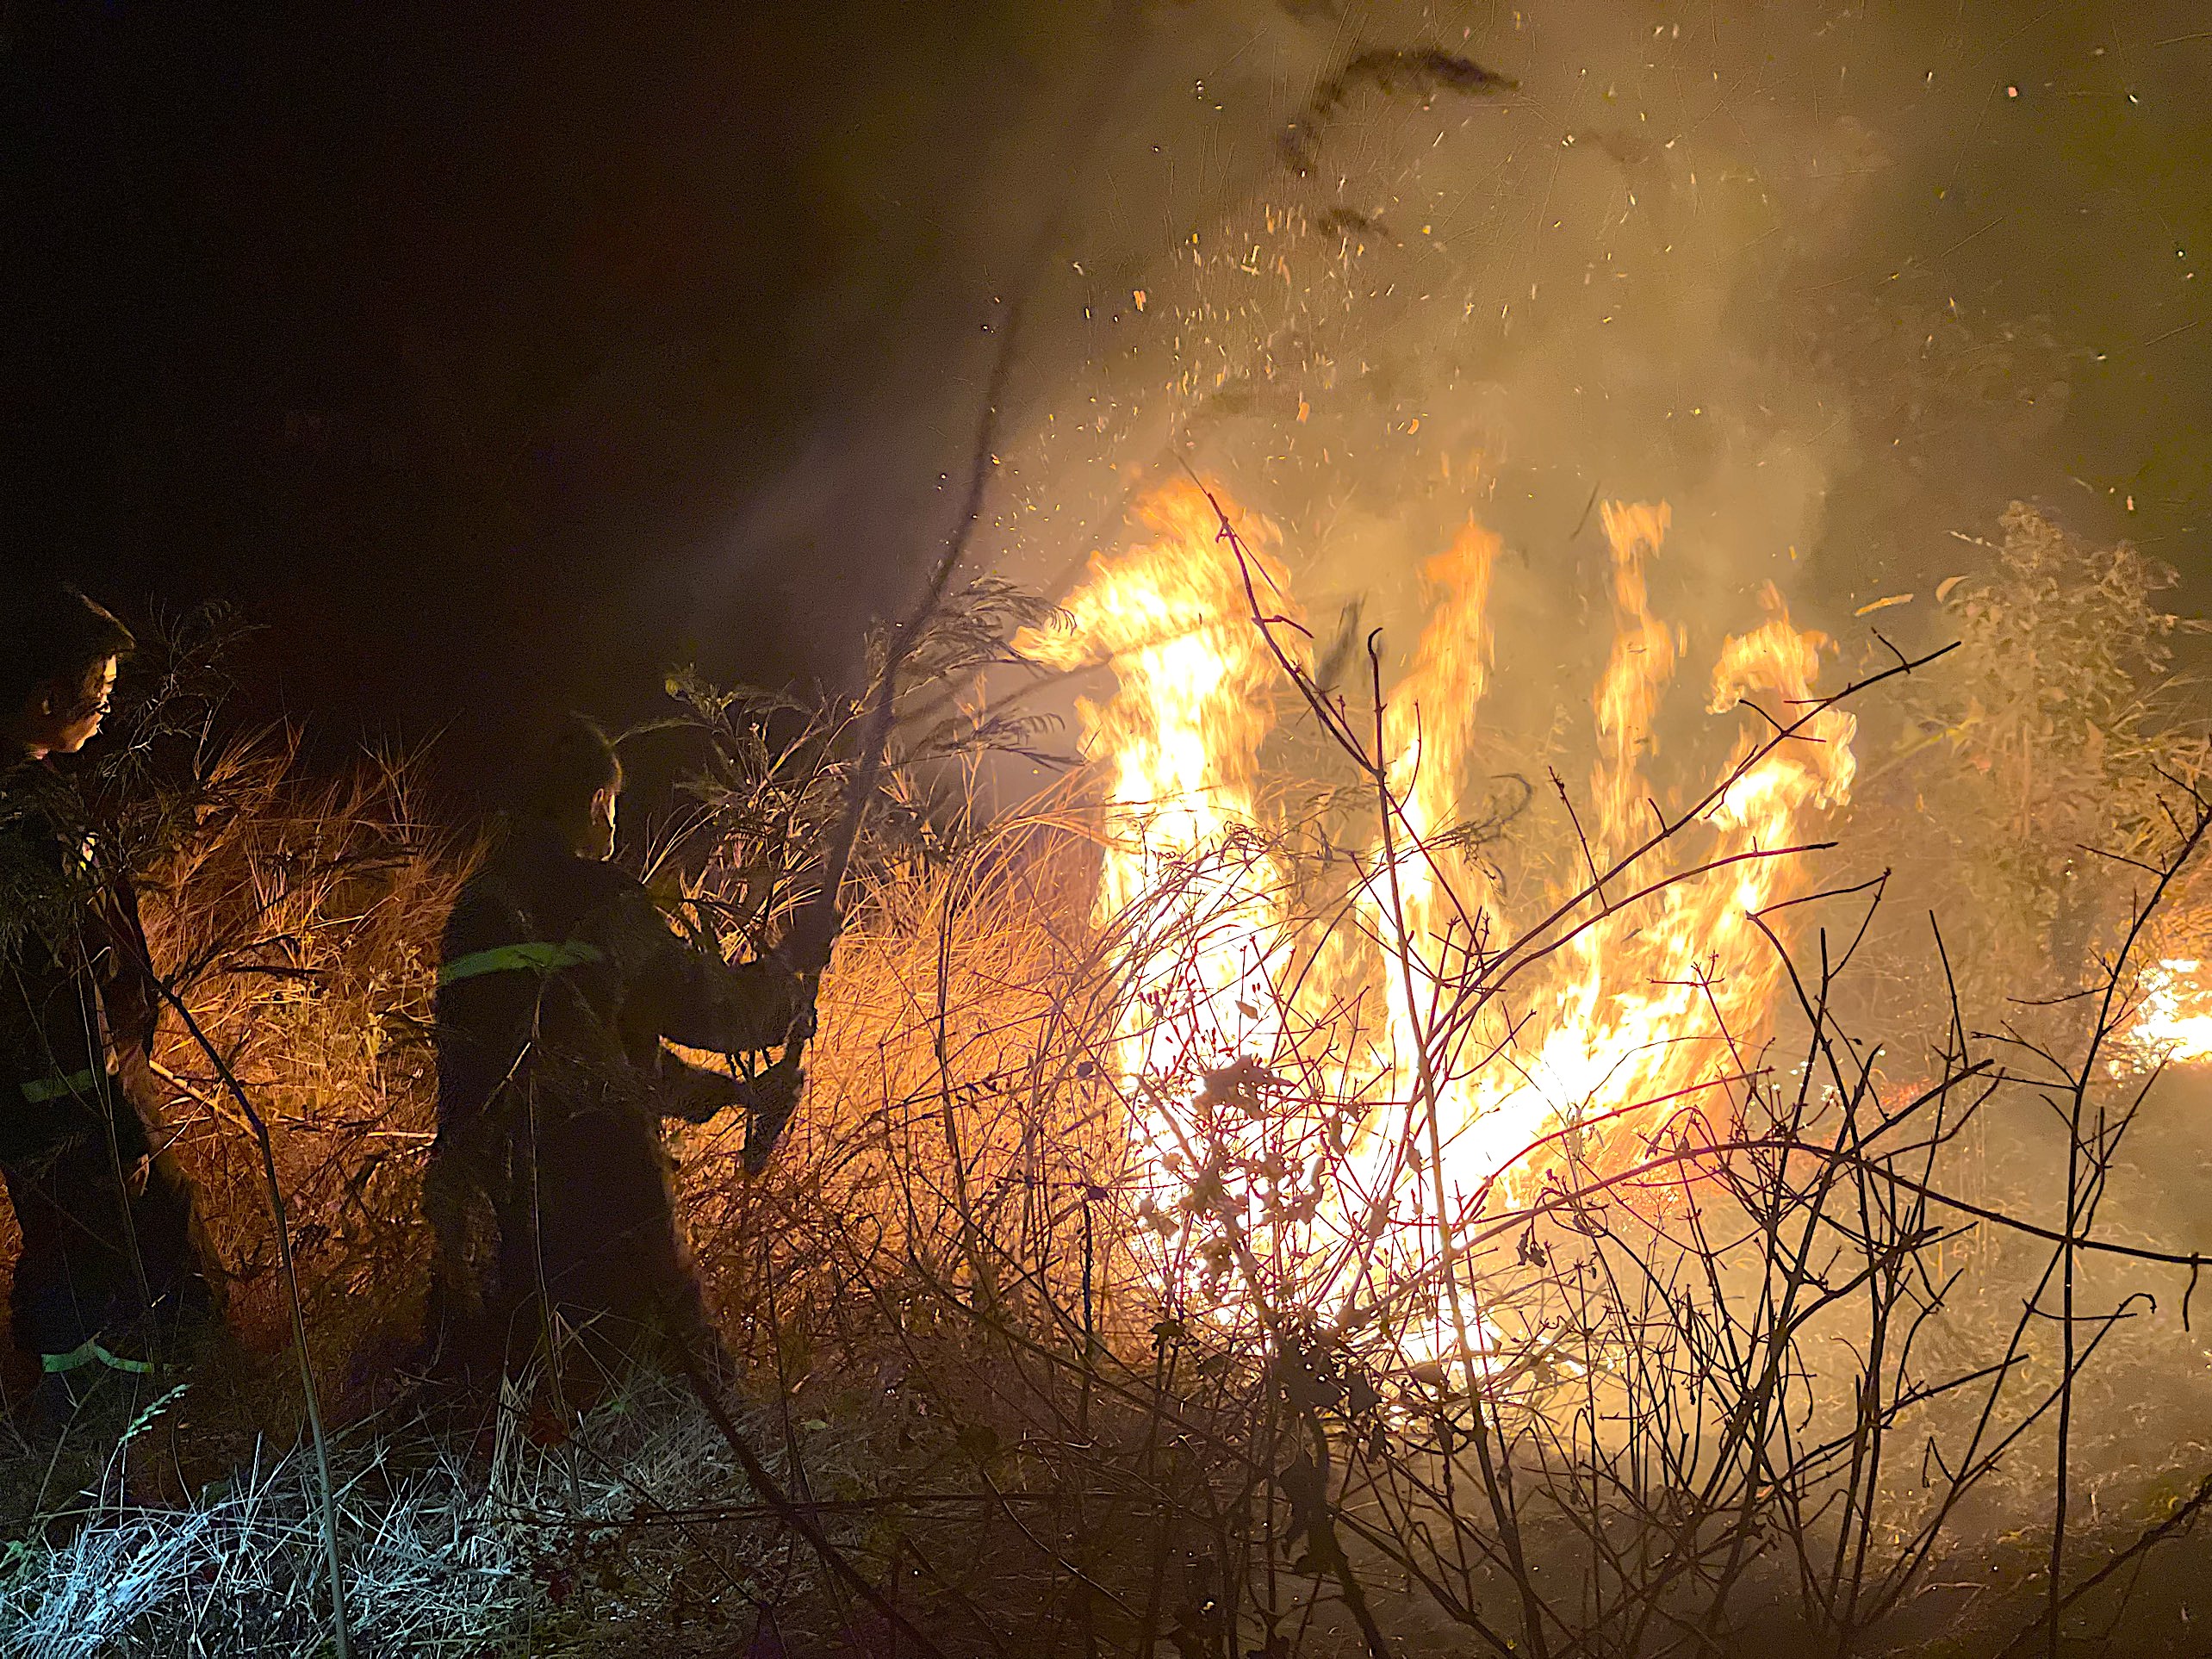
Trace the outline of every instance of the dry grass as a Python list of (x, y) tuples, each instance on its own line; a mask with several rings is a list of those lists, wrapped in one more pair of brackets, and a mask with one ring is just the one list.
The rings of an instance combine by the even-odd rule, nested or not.
[[(1095, 854), (1080, 814), (1054, 811), (878, 861), (829, 979), (808, 1104), (765, 1177), (744, 1177), (731, 1124), (682, 1134), (683, 1196), (714, 1303), (749, 1376), (736, 1428), (839, 1553), (947, 1653), (1733, 1652), (2045, 1649), (2054, 1458), (2069, 1469), (2073, 1510), (2060, 1533), (2065, 1645), (2089, 1645), (2130, 1588), (2134, 1651), (2178, 1640), (2207, 1451), (2180, 1438), (2205, 1407), (2195, 1340), (2173, 1319), (2189, 1264), (2116, 1259), (2083, 1240), (2166, 1248), (2171, 1230), (2128, 1227), (2129, 1130), (2161, 1160), (2203, 1153), (2189, 1125), (2126, 1119), (2137, 1080), (2101, 1067), (2104, 1014), (2072, 1006), (1994, 1040), (1968, 1020), (1911, 1036), (1912, 1064), (1888, 1069), (1838, 1023), (1817, 933), (1773, 1047), (1689, 1112), (1656, 1113), (1637, 1158), (1598, 1170), (1566, 1155), (1548, 1186), (1488, 1194), (1452, 1217), (1457, 1263), (1421, 1242), (1376, 1317), (1333, 1326), (1254, 1234), (1267, 1156), (1320, 1157), (1336, 1033), (1305, 1028), (1270, 1066), (1300, 1080), (1298, 1109), (1192, 1148), (1216, 1187), (1150, 1212), (1115, 1065), (1130, 934), (1168, 923), (1205, 873), (1184, 871), (1115, 923), (1090, 918)], [(730, 1448), (687, 1395), (649, 1375), (609, 1380), (577, 1421), (556, 1420), (546, 1389), (518, 1385), (483, 1422), (419, 1416), (382, 1382), (416, 1318), (427, 1254), (415, 1189), (434, 1114), (426, 1022), (437, 933), (464, 861), (417, 819), (401, 768), (306, 776), (288, 746), (264, 742), (221, 760), (146, 893), (154, 951), (273, 1128), (322, 1390), (345, 1419), (336, 1463), (352, 1624), (363, 1652), (717, 1652), (769, 1630), (792, 1651), (892, 1651), (889, 1633), (734, 1469)], [(171, 1030), (159, 1057), (178, 1088), (173, 1121), (229, 1266), (239, 1343), (171, 1400), (116, 1402), (132, 1426), (0, 1460), (25, 1513), (0, 1575), (0, 1649), (36, 1655), (313, 1652), (328, 1629), (284, 1311), (258, 1161), (204, 1055)], [(1504, 1333), (1487, 1370), (1420, 1363), (1404, 1349), (1410, 1308), (1436, 1305), (1445, 1274)], [(1418, 1242), (1439, 1233), (1417, 1168), (1394, 1197)], [(1949, 1181), (1979, 1123), (2004, 1151)], [(2196, 842), (2171, 834), (2151, 861), (2184, 861)]]
[[(407, 1329), (429, 1247), (416, 1202), (421, 1159), (435, 1128), (434, 1061), (428, 1040), (439, 929), (463, 875), (463, 859), (416, 814), (403, 768), (371, 762), (332, 778), (304, 774), (290, 742), (273, 736), (229, 751), (209, 769), (198, 830), (157, 868), (141, 898), (152, 950), (208, 1037), (273, 1128), (310, 1320), (326, 1366), (382, 1334)], [(249, 1350), (279, 1348), (289, 1337), (259, 1162), (209, 1055), (174, 1019), (165, 1022), (156, 1059), (177, 1091), (170, 1106), (179, 1153), (202, 1190), (212, 1243), (233, 1276), (232, 1327)]]
[[(533, 1443), (525, 1404), (512, 1395), (493, 1421), (482, 1457), (429, 1434), (357, 1432), (341, 1453), (349, 1607), (360, 1651), (428, 1655), (562, 1650), (636, 1651), (629, 1643), (692, 1621), (721, 1632), (750, 1610), (741, 1587), (757, 1582), (798, 1596), (811, 1588), (810, 1563), (786, 1561), (763, 1528), (735, 1537), (726, 1517), (747, 1515), (757, 1503), (697, 1403), (645, 1380), (593, 1411), (557, 1448)], [(146, 1507), (127, 1501), (120, 1462), (57, 1547), (15, 1553), (0, 1575), (0, 1646), (27, 1659), (312, 1653), (327, 1637), (328, 1600), (315, 1569), (320, 1550), (314, 1463), (299, 1447), (258, 1444), (235, 1469), (184, 1504)], [(808, 1463), (822, 1489), (854, 1501), (872, 1495), (852, 1445), (826, 1430), (805, 1434)], [(689, 1516), (724, 1516), (710, 1543)]]

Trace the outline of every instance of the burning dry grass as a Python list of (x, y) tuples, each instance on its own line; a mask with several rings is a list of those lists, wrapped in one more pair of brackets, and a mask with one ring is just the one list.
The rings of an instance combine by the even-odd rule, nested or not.
[[(411, 1328), (425, 1270), (413, 1186), (433, 1115), (426, 1027), (437, 930), (463, 860), (419, 824), (395, 768), (316, 782), (268, 744), (226, 762), (147, 893), (156, 954), (272, 1128), (322, 1388), (352, 1418), (335, 1463), (354, 1628), (376, 1650), (726, 1651), (736, 1631), (774, 1632), (790, 1651), (891, 1649), (883, 1618), (823, 1563), (827, 1550), (946, 1653), (1744, 1652), (1774, 1647), (1992, 1652), (2097, 1632), (2131, 1588), (2138, 1651), (2179, 1630), (2211, 1453), (2187, 1438), (2205, 1405), (2200, 1349), (2176, 1315), (2196, 1275), (2185, 1210), (2151, 1221), (2156, 1165), (2204, 1155), (2179, 1093), (2107, 1061), (2132, 1012), (2140, 936), (2082, 996), (1984, 1034), (1959, 1004), (1886, 1053), (1844, 1026), (1838, 1003), (1879, 888), (1847, 888), (1774, 913), (1761, 938), (1783, 1001), (1749, 1028), (1712, 991), (1692, 1074), (1609, 1122), (1554, 1122), (1525, 1178), (1438, 1183), (1439, 1103), (1512, 1051), (1425, 1010), (1482, 997), (1509, 956), (1424, 942), (1400, 888), (1348, 875), (1342, 788), (1326, 813), (1264, 815), (1169, 850), (1097, 909), (1100, 862), (1118, 855), (1095, 813), (1044, 810), (875, 869), (829, 979), (806, 1108), (766, 1176), (746, 1178), (730, 1125), (683, 1133), (683, 1195), (712, 1299), (749, 1376), (735, 1430), (823, 1536), (804, 1547), (694, 1402), (647, 1376), (564, 1395), (518, 1385), (487, 1423), (420, 1420), (374, 1384)], [(296, 1432), (266, 1195), (207, 1054), (169, 1035), (182, 1153), (205, 1190), (243, 1345), (139, 1421), (123, 1461), (13, 1458), (21, 1490), (46, 1493), (0, 1575), (0, 1645), (35, 1653), (303, 1651), (326, 1629), (307, 1463), (283, 1447)], [(1687, 821), (1561, 898), (1549, 954), (1594, 917), (1622, 930), (1717, 875), (1681, 842)], [(1445, 813), (1415, 821), (1389, 755), (1368, 752), (1369, 800), (1449, 878), (1469, 870)], [(2165, 836), (2138, 843), (2134, 915), (2192, 869), (2202, 810), (2178, 788)], [(1300, 999), (1300, 973), (1332, 956), (1402, 966), (1426, 995)], [(1735, 761), (1739, 783), (1793, 741), (1787, 717)], [(548, 1400), (596, 1399), (564, 1423)], [(1917, 971), (1945, 977), (1932, 935)]]

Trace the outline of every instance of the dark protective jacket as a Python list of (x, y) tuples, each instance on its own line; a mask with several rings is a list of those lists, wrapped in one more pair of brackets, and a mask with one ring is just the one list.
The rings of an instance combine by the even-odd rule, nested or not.
[(24, 764), (0, 778), (0, 1167), (24, 1239), (10, 1292), (13, 1340), (53, 1373), (102, 1364), (134, 1370), (215, 1309), (219, 1281), (194, 1213), (193, 1193), (170, 1151), (151, 1054), (161, 1006), (128, 878), (105, 866), (77, 794), (46, 764)]
[(730, 1054), (785, 1043), (803, 1009), (796, 978), (769, 960), (734, 965), (677, 935), (637, 879), (609, 864), (575, 856), (550, 823), (522, 818), (506, 826), (483, 866), (464, 886), (446, 927), (435, 1016), (439, 1088), (438, 1134), (426, 1177), (424, 1207), (439, 1242), (427, 1335), (444, 1363), (472, 1373), (538, 1339), (549, 1313), (628, 1346), (642, 1331), (718, 1354), (674, 1210), (673, 1165), (661, 1139), (662, 1116), (703, 1117), (743, 1095), (736, 1081), (687, 1066), (662, 1051), (661, 1039)]

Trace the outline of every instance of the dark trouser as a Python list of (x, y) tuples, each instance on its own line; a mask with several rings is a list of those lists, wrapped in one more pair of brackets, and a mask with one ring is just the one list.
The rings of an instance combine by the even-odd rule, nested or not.
[(16, 1347), (36, 1357), (70, 1355), (94, 1339), (112, 1351), (148, 1354), (171, 1347), (207, 1319), (214, 1302), (202, 1259), (190, 1185), (167, 1154), (150, 1158), (144, 1128), (127, 1102), (112, 1091), (111, 1133), (89, 1111), (80, 1111), (67, 1133), (42, 1147), (0, 1162), (23, 1240), (9, 1296), (12, 1333)]
[(721, 1370), (729, 1364), (725, 1351), (706, 1314), (693, 1260), (682, 1239), (674, 1210), (674, 1165), (654, 1124), (619, 1106), (593, 1105), (539, 1112), (533, 1137), (527, 1118), (515, 1124), (510, 1189), (500, 1209), (495, 1286), (485, 1303), (486, 1335), (512, 1359), (540, 1345), (549, 1304), (587, 1352), (612, 1367), (624, 1354), (661, 1350), (664, 1357)]

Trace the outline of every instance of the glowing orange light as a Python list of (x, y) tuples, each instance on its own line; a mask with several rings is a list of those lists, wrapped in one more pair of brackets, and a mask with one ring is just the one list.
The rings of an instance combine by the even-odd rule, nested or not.
[[(1278, 1256), (1306, 1252), (1317, 1266), (1316, 1299), (1349, 1290), (1356, 1238), (1380, 1246), (1390, 1271), (1420, 1271), (1438, 1185), (1456, 1206), (1504, 1171), (1522, 1181), (1538, 1171), (1528, 1149), (1561, 1128), (1612, 1115), (1606, 1135), (1629, 1146), (1636, 1108), (1739, 1078), (1776, 991), (1780, 965), (1751, 915), (1799, 890), (1796, 860), (1758, 855), (1789, 847), (1805, 814), (1844, 800), (1854, 776), (1852, 718), (1821, 708), (1793, 741), (1762, 749), (1768, 725), (1747, 726), (1705, 818), (1650, 854), (1626, 887), (1643, 888), (1686, 861), (1738, 861), (1615, 910), (1613, 895), (1518, 991), (1509, 1032), (1439, 1028), (1439, 1010), (1513, 935), (1482, 868), (1445, 836), (1476, 808), (1469, 780), (1494, 653), (1488, 614), (1500, 540), (1472, 521), (1423, 570), (1426, 624), (1407, 666), (1385, 690), (1380, 761), (1393, 799), (1392, 836), (1355, 848), (1348, 916), (1301, 966), (1287, 897), (1295, 880), (1264, 819), (1263, 760), (1282, 680), (1214, 506), (1195, 484), (1155, 490), (1136, 509), (1146, 537), (1125, 553), (1098, 558), (1067, 606), (1070, 627), (1025, 635), (1020, 647), (1035, 660), (1067, 668), (1108, 662), (1118, 681), (1109, 699), (1078, 709), (1086, 749), (1106, 779), (1106, 836), (1097, 915), (1126, 931), (1128, 996), (1117, 1053), (1140, 1157), (1159, 1189), (1261, 1230)], [(1606, 503), (1601, 519), (1612, 552), (1614, 644), (1593, 698), (1597, 746), (1586, 834), (1598, 868), (1646, 847), (1656, 830), (1644, 765), (1678, 656), (1674, 631), (1651, 609), (1644, 573), (1671, 528), (1664, 504)], [(1287, 1228), (1267, 1221), (1258, 1195), (1223, 1190), (1204, 1143), (1258, 1151), (1269, 1113), (1320, 1120), (1339, 1158), (1327, 1191)], [(1707, 707), (1722, 713), (1753, 699), (1789, 720), (1814, 703), (1822, 637), (1796, 629), (1770, 588), (1764, 622), (1720, 646)], [(1269, 1082), (1286, 1050), (1354, 1006), (1369, 1011), (1360, 1032), (1334, 1045), (1345, 1083), (1334, 1102), (1221, 1084), (1235, 1063)], [(1295, 624), (1298, 612), (1271, 525), (1226, 505), (1268, 611)], [(1432, 1171), (1414, 1128), (1432, 1097), (1445, 1168)]]

